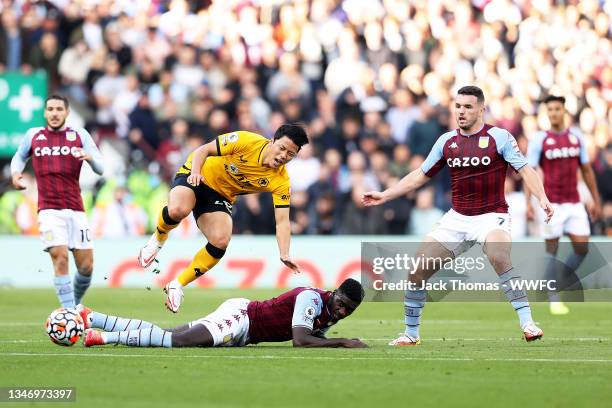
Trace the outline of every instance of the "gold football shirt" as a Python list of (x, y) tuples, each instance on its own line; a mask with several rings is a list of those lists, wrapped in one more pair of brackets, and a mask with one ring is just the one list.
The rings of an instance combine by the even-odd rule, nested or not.
[[(271, 192), (273, 196), (273, 203), (276, 208), (290, 207), (290, 179), (284, 165), (277, 168), (271, 168), (263, 166), (262, 161), (264, 152), (270, 140), (258, 134), (246, 131), (237, 131), (218, 136), (216, 142), (218, 156), (211, 156), (207, 157), (201, 170), (204, 181), (208, 186), (227, 198), (233, 204), (238, 195), (265, 192)], [(191, 174), (193, 152), (192, 152), (176, 174)]]

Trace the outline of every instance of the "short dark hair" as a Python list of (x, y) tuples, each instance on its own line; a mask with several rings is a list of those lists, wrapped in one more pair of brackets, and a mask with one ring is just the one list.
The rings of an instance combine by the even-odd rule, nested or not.
[(476, 86), (465, 86), (461, 88), (460, 88), (457, 93), (459, 95), (466, 95), (475, 96), (477, 99), (478, 103), (483, 104), (485, 100), (484, 94), (481, 88), (480, 88)]
[(547, 104), (551, 102), (559, 102), (564, 105), (566, 101), (565, 97), (561, 96), (553, 95), (549, 95), (543, 99), (542, 102), (542, 103)]
[(47, 103), (48, 101), (53, 100), (59, 100), (63, 101), (65, 108), (68, 109), (69, 107), (69, 102), (67, 98), (65, 96), (57, 94), (51, 94), (45, 99), (45, 103), (44, 105), (46, 109)]
[(309, 143), (308, 137), (304, 128), (301, 124), (293, 123), (289, 124), (284, 124), (277, 129), (274, 135), (273, 139), (277, 140), (285, 136), (298, 146), (298, 151), (304, 145)]
[(354, 279), (348, 278), (342, 282), (342, 283), (338, 288), (338, 292), (340, 292), (344, 295), (349, 299), (357, 304), (357, 305), (361, 303), (365, 295), (364, 289), (360, 283)]

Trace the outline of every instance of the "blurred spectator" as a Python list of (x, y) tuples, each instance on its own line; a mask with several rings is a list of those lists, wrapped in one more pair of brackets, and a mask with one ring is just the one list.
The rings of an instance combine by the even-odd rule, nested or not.
[(422, 98), (419, 103), (419, 117), (414, 121), (409, 129), (408, 138), (408, 145), (413, 155), (426, 158), (436, 141), (443, 132), (443, 130), (436, 117), (434, 108), (427, 98)]
[(442, 211), (434, 206), (434, 190), (429, 186), (418, 191), (416, 195), (416, 203), (415, 207), (412, 211), (409, 227), (407, 233), (415, 235), (422, 236), (430, 232), (434, 226), (444, 214)]
[(402, 144), (397, 144), (393, 151), (393, 159), (390, 165), (389, 170), (392, 176), (400, 179), (409, 173), (411, 169), (409, 164), (410, 158), (410, 151), (406, 145)]
[(126, 138), (130, 127), (129, 116), (136, 106), (141, 96), (137, 75), (131, 74), (125, 77), (125, 82), (124, 87), (120, 89), (112, 103), (111, 109), (116, 125), (116, 134), (122, 138)]
[(140, 96), (139, 100), (135, 108), (129, 115), (130, 128), (128, 137), (132, 147), (132, 151), (136, 150), (146, 157), (148, 161), (154, 161), (157, 156), (156, 150), (160, 142), (158, 124), (149, 103), (149, 98), (146, 94)]
[(58, 71), (61, 76), (63, 85), (68, 97), (82, 105), (85, 105), (87, 101), (87, 94), (84, 86), (87, 78), (87, 75), (90, 70), (94, 54), (88, 47), (85, 41), (79, 39), (74, 45), (66, 49), (61, 55), (58, 65)]
[(341, 221), (338, 232), (341, 234), (359, 234), (368, 235), (385, 234), (387, 231), (384, 224), (379, 221), (382, 219), (383, 208), (379, 206), (373, 207), (364, 207), (362, 203), (362, 194), (374, 188), (365, 181), (363, 175), (353, 175), (352, 188), (348, 194), (348, 198), (341, 211)]
[(321, 164), (319, 160), (313, 156), (313, 149), (312, 145), (308, 144), (302, 147), (297, 156), (297, 157), (287, 164), (287, 170), (291, 179), (291, 184), (292, 192), (303, 191), (307, 190), (309, 187), (319, 179), (319, 173)]
[(292, 53), (286, 52), (281, 57), (279, 61), (279, 70), (270, 77), (266, 90), (266, 94), (269, 100), (276, 101), (281, 91), (287, 91), (288, 94), (294, 97), (299, 97), (304, 102), (310, 101), (311, 92), (309, 84), (299, 71), (299, 63), (296, 55)]
[(164, 170), (164, 175), (166, 179), (172, 179), (174, 174), (184, 162), (182, 147), (186, 144), (189, 132), (189, 125), (185, 119), (176, 119), (172, 124), (170, 130), (170, 137), (161, 142), (157, 150), (157, 160)]
[(108, 51), (108, 55), (114, 57), (120, 65), (122, 73), (132, 62), (132, 49), (123, 43), (119, 27), (115, 24), (106, 26), (105, 34), (106, 44)]
[(44, 33), (38, 45), (31, 50), (29, 62), (33, 69), (41, 69), (47, 72), (50, 89), (56, 89), (60, 83), (60, 79), (58, 69), (60, 57), (60, 50), (59, 50), (57, 37), (51, 33)]
[(95, 236), (101, 237), (116, 238), (142, 235), (146, 232), (147, 219), (147, 215), (144, 210), (131, 201), (131, 197), (129, 192), (125, 186), (117, 186), (110, 201), (106, 203), (99, 203), (93, 208), (91, 227)]
[(250, 194), (239, 197), (234, 207), (234, 231), (241, 234), (275, 234), (275, 229), (274, 213), (272, 199), (270, 194)]
[(107, 133), (114, 134), (116, 123), (116, 119), (113, 113), (112, 106), (115, 97), (126, 87), (126, 80), (124, 76), (120, 75), (120, 66), (117, 60), (110, 55), (106, 60), (104, 66), (104, 75), (95, 82), (93, 88), (93, 93), (97, 109), (96, 117), (97, 123), (100, 127), (104, 128)]
[(408, 132), (415, 120), (420, 116), (420, 112), (419, 107), (415, 106), (413, 97), (411, 93), (405, 89), (398, 89), (393, 95), (392, 106), (387, 113), (385, 119), (391, 126), (392, 133), (394, 140), (398, 143), (405, 143), (408, 135)]
[(29, 60), (29, 51), (31, 48), (30, 40), (27, 31), (19, 25), (19, 21), (12, 9), (7, 7), (2, 12), (0, 30), (0, 72), (5, 70), (14, 71), (24, 69), (28, 73), (30, 69)]

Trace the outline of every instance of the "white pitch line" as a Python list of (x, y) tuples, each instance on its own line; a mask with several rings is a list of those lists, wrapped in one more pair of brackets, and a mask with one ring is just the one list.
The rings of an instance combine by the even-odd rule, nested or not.
[[(44, 327), (44, 321), (39, 322), (0, 322), (0, 327)], [(155, 322), (156, 325), (161, 326), (176, 326), (183, 323), (172, 322), (168, 321), (163, 321), (159, 322)]]
[[(425, 342), (430, 341), (446, 341), (450, 342), (455, 341), (524, 341), (524, 339), (520, 337), (513, 337), (511, 338), (425, 338), (421, 340)], [(573, 338), (569, 337), (565, 338), (553, 337), (546, 337), (546, 336), (542, 338), (548, 341), (582, 341), (586, 342), (593, 341), (609, 341), (611, 338), (601, 337), (585, 337)], [(368, 341), (390, 341), (394, 339), (390, 338), (364, 338), (361, 340)]]
[(361, 357), (357, 356), (345, 357), (315, 356), (289, 356), (267, 355), (238, 356), (216, 355), (152, 355), (130, 354), (120, 354), (98, 353), (93, 354), (77, 353), (0, 353), (3, 356), (18, 356), (57, 357), (57, 356), (68, 357), (113, 357), (136, 358), (173, 358), (171, 359), (184, 358), (221, 359), (247, 359), (252, 360), (263, 359), (286, 360), (376, 360), (427, 361), (453, 361), (476, 362), (541, 362), (564, 363), (612, 363), (612, 359), (564, 359), (542, 358), (484, 358), (480, 359), (474, 358), (432, 357), (399, 357), (395, 355), (386, 357)]

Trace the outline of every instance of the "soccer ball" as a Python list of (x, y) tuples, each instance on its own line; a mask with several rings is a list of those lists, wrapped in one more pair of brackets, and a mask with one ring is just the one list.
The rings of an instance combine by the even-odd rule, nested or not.
[(84, 323), (82, 318), (78, 312), (74, 309), (61, 307), (53, 311), (48, 318), (45, 324), (45, 327), (48, 335), (52, 342), (59, 345), (66, 346), (71, 346), (79, 340), (84, 330)]

